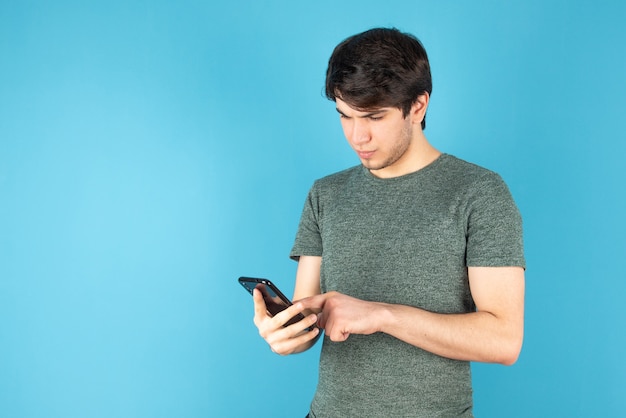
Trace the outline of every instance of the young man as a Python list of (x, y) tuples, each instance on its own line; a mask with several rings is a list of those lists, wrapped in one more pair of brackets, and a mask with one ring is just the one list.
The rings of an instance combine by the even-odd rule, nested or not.
[[(329, 61), (326, 82), (326, 96), (335, 102), (345, 136), (362, 164), (316, 181), (306, 201), (291, 257), (299, 260), (293, 306), (274, 317), (268, 316), (260, 293), (255, 290), (255, 324), (274, 352), (285, 355), (300, 352), (312, 346), (323, 330), (325, 334), (321, 353), (318, 386), (308, 416), (313, 417), (472, 417), (471, 361), (513, 364), (519, 355), (523, 337), (524, 271), (521, 218), (506, 185), (497, 174), (438, 151), (428, 141), (423, 133), (431, 89), (430, 69), (426, 53), (418, 39), (394, 29), (375, 29), (350, 37), (337, 46)], [(285, 327), (281, 326), (300, 311), (306, 315), (301, 322)], [(307, 329), (316, 322), (319, 328)]]

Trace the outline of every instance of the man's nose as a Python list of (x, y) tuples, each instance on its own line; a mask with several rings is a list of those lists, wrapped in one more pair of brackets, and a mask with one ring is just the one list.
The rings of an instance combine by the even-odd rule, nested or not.
[(353, 123), (351, 139), (353, 143), (359, 145), (368, 142), (371, 138), (370, 130), (366, 121), (362, 121), (357, 119)]

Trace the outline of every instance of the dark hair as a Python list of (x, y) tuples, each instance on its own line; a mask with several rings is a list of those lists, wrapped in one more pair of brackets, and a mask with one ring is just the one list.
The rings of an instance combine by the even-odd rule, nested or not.
[[(430, 95), (432, 91), (432, 83), (428, 58), (424, 47), (416, 37), (393, 28), (375, 28), (347, 38), (335, 48), (330, 58), (326, 75), (326, 84), (325, 93), (327, 98), (334, 101), (338, 98), (358, 109), (368, 110), (383, 107), (394, 107), (402, 110), (404, 118), (408, 115), (417, 98), (426, 92)], [(422, 129), (426, 126), (424, 117)]]

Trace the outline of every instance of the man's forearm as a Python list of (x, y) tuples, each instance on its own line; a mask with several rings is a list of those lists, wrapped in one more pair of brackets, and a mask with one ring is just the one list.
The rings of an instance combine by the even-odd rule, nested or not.
[(521, 349), (523, 337), (523, 328), (509, 320), (496, 317), (493, 313), (483, 311), (461, 314), (439, 314), (412, 307), (400, 305), (380, 304), (380, 330), (405, 342), (441, 356), (459, 360), (495, 363), (510, 365), (516, 361)]

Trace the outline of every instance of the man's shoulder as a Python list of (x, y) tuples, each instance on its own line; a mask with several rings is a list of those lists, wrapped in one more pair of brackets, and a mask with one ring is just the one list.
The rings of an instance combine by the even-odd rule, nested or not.
[(475, 198), (478, 196), (486, 197), (494, 202), (510, 198), (510, 193), (509, 188), (503, 178), (496, 172), (482, 166), (461, 159), (447, 154), (447, 161), (443, 166), (441, 171), (446, 178), (439, 183), (445, 183), (447, 187), (443, 189), (452, 194), (459, 194), (468, 198)]
[(490, 184), (497, 184), (503, 182), (499, 174), (489, 169), (479, 165), (459, 158), (449, 154), (444, 154), (442, 163), (440, 164), (438, 172), (440, 177), (439, 181), (452, 183), (464, 188), (469, 187), (483, 187)]
[(448, 173), (455, 175), (458, 175), (469, 178), (474, 178), (492, 175), (498, 175), (491, 170), (479, 165), (462, 159), (450, 154), (442, 154), (443, 161), (442, 168)]

